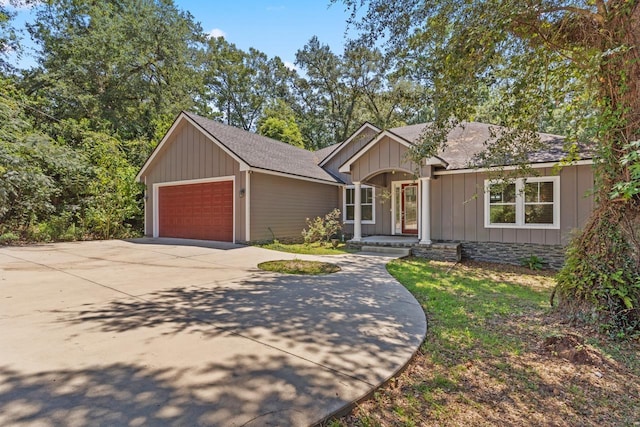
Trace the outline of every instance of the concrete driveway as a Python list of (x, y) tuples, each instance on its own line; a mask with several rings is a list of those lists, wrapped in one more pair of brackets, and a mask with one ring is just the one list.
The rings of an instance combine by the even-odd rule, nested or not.
[(353, 255), (326, 257), (296, 256), (303, 259), (329, 259), (343, 267), (340, 273), (318, 277), (281, 275), (262, 272), (255, 267), (264, 260), (294, 258), (287, 254), (251, 247), (183, 241), (142, 239), (133, 241), (101, 241), (0, 248), (0, 425), (74, 426), (155, 425), (187, 426), (204, 425), (313, 425), (370, 392), (404, 366), (420, 344), (427, 330), (423, 311), (413, 297), (384, 270), (388, 257)]

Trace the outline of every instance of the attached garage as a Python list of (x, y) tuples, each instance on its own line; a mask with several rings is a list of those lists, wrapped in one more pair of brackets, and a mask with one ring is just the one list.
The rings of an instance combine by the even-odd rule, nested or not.
[(189, 113), (183, 112), (178, 117), (143, 166), (135, 179), (145, 184), (145, 236), (243, 243), (268, 240), (275, 238), (299, 239), (307, 218), (322, 216), (336, 207), (341, 182), (318, 166), (318, 154)]
[(234, 181), (232, 176), (231, 178), (214, 178), (210, 179), (156, 184), (155, 189), (155, 195), (157, 218), (158, 229), (156, 235), (160, 237), (169, 237), (234, 242)]

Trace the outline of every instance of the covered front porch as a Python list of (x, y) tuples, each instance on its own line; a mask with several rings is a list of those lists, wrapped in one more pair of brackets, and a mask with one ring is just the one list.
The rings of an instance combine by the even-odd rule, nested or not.
[(345, 222), (352, 231), (351, 243), (360, 243), (367, 236), (406, 236), (415, 240), (418, 245), (431, 245), (431, 183), (435, 166), (446, 166), (441, 159), (435, 157), (415, 163), (409, 155), (410, 142), (398, 135), (388, 131), (383, 131), (362, 147), (350, 158), (340, 166), (339, 172), (349, 177), (350, 183), (345, 187), (344, 200)]

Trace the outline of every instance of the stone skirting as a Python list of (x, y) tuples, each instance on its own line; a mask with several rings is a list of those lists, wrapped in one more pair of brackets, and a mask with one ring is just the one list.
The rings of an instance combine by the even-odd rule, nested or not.
[(429, 245), (414, 245), (411, 250), (411, 254), (416, 257), (439, 261), (458, 262), (460, 261), (462, 252), (460, 243), (438, 243), (440, 242)]
[(481, 242), (471, 242), (465, 241), (461, 242), (462, 248), (462, 259), (500, 263), (516, 265), (522, 265), (524, 259), (535, 256), (543, 260), (543, 268), (558, 270), (562, 267), (565, 257), (565, 248), (561, 245), (548, 245), (524, 243)]
[(397, 248), (410, 248), (412, 256), (425, 258), (433, 260), (455, 262), (462, 260), (471, 260), (500, 263), (515, 265), (523, 265), (523, 260), (535, 256), (543, 261), (543, 268), (558, 270), (563, 266), (565, 255), (565, 248), (561, 245), (550, 245), (519, 243), (485, 242), (472, 242), (468, 241), (456, 242), (435, 242), (430, 245), (423, 245), (413, 242), (405, 242), (399, 241), (395, 242), (375, 241), (358, 242), (348, 241), (348, 247), (358, 249), (364, 246), (375, 246)]
[(399, 241), (393, 242), (385, 242), (365, 241), (357, 242), (349, 241), (347, 244), (349, 248), (356, 249), (360, 249), (365, 246), (370, 247), (405, 248), (410, 249), (412, 256), (441, 261), (457, 262), (461, 260), (461, 247), (460, 243), (452, 242), (435, 242), (430, 245), (422, 245), (415, 243), (411, 243)]

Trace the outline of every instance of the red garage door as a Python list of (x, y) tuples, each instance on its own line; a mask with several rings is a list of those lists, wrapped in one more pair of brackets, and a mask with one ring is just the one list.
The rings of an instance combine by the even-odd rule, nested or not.
[(228, 181), (159, 187), (158, 195), (159, 236), (164, 237), (225, 241), (233, 241), (233, 181)]

